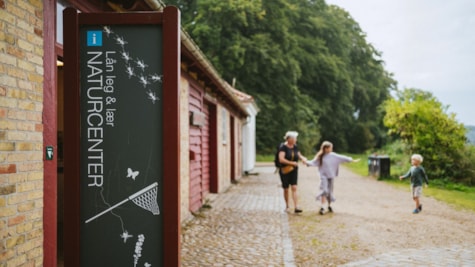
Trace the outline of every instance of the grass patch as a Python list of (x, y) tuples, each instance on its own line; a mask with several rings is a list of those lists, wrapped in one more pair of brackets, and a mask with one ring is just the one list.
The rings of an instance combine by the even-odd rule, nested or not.
[[(455, 206), (456, 208), (463, 209), (467, 209), (475, 212), (475, 187), (469, 187), (464, 185), (453, 183), (443, 180), (430, 180), (430, 184), (428, 188), (424, 188), (424, 195), (428, 196)], [(401, 181), (397, 178), (401, 175), (406, 173), (409, 167), (409, 165), (403, 167), (401, 166), (393, 166), (393, 161), (391, 158), (391, 177), (382, 179), (381, 180), (396, 187), (409, 190), (409, 180)], [(345, 166), (355, 173), (364, 176), (368, 176), (368, 154), (345, 154), (355, 158), (360, 158), (362, 161), (355, 163), (345, 164)]]
[[(423, 195), (428, 196), (455, 206), (456, 208), (461, 209), (467, 209), (475, 212), (475, 188), (462, 185), (458, 184), (450, 183), (444, 184), (437, 180), (430, 181), (429, 187), (423, 189)], [(408, 180), (404, 181), (399, 181), (399, 179), (384, 179), (383, 181), (392, 185), (399, 188), (406, 188), (408, 191), (410, 183)]]
[(353, 172), (363, 176), (368, 176), (368, 155), (360, 154), (344, 154), (346, 153), (343, 154), (351, 157), (354, 159), (360, 159), (360, 161), (358, 162), (351, 163), (347, 163), (344, 165), (353, 171)]
[(274, 155), (261, 155), (257, 154), (256, 157), (256, 161), (259, 162), (274, 162)]

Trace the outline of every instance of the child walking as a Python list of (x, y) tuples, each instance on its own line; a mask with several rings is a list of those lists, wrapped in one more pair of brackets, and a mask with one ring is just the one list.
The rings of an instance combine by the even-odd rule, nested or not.
[(318, 166), (321, 181), (320, 186), (320, 191), (316, 198), (316, 199), (321, 201), (321, 207), (319, 211), (320, 215), (322, 215), (326, 212), (324, 206), (327, 201), (328, 203), (328, 212), (333, 212), (333, 210), (330, 203), (335, 201), (335, 198), (333, 194), (334, 184), (334, 178), (338, 177), (339, 164), (346, 162), (356, 162), (360, 159), (354, 160), (350, 157), (338, 154), (333, 152), (333, 147), (332, 143), (328, 141), (324, 141), (321, 146), (320, 150), (316, 155), (313, 160), (306, 161), (307, 166)]
[(411, 190), (413, 198), (415, 202), (416, 207), (412, 213), (417, 214), (422, 211), (422, 204), (420, 204), (420, 198), (422, 194), (422, 186), (425, 181), (426, 187), (429, 185), (428, 178), (424, 169), (421, 165), (423, 161), (423, 157), (419, 154), (415, 154), (411, 156), (411, 167), (409, 171), (404, 175), (399, 177), (400, 180), (411, 177)]

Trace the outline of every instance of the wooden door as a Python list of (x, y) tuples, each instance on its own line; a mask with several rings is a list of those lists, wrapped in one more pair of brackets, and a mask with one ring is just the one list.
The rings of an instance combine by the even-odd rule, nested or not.
[(209, 107), (210, 106), (203, 101), (203, 92), (200, 90), (192, 86), (190, 87), (189, 108), (190, 113), (202, 113), (205, 117), (203, 125), (198, 126), (190, 125), (190, 182), (189, 205), (190, 211), (195, 212), (201, 207), (207, 195), (210, 191), (210, 130)]

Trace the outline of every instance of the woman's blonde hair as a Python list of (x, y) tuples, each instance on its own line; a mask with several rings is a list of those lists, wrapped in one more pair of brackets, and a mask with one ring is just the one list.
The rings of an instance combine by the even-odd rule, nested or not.
[(317, 154), (317, 159), (320, 167), (321, 165), (322, 167), (323, 157), (325, 154), (325, 149), (329, 147), (332, 147), (333, 145), (332, 143), (328, 141), (324, 141), (321, 145), (319, 152)]

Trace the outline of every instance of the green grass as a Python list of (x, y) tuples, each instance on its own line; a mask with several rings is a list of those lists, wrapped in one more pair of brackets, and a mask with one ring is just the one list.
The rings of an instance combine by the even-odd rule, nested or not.
[(349, 154), (343, 153), (343, 154), (351, 157), (354, 159), (359, 159), (361, 160), (359, 162), (351, 163), (344, 164), (346, 166), (356, 173), (363, 176), (368, 176), (368, 157), (367, 155), (359, 154)]
[[(424, 195), (429, 196), (452, 205), (460, 209), (467, 209), (475, 212), (475, 187), (471, 187), (439, 180), (432, 180), (428, 188), (424, 188)], [(391, 177), (380, 180), (391, 185), (400, 188), (409, 188), (409, 180), (400, 181), (397, 177), (407, 171), (408, 166), (404, 168), (401, 166), (394, 166), (393, 162), (391, 162)], [(349, 168), (352, 171), (363, 176), (368, 176), (368, 154), (345, 154), (355, 158), (360, 158), (361, 162), (346, 164), (345, 166)]]
[(274, 155), (261, 155), (257, 154), (256, 157), (256, 161), (259, 162), (274, 162)]

